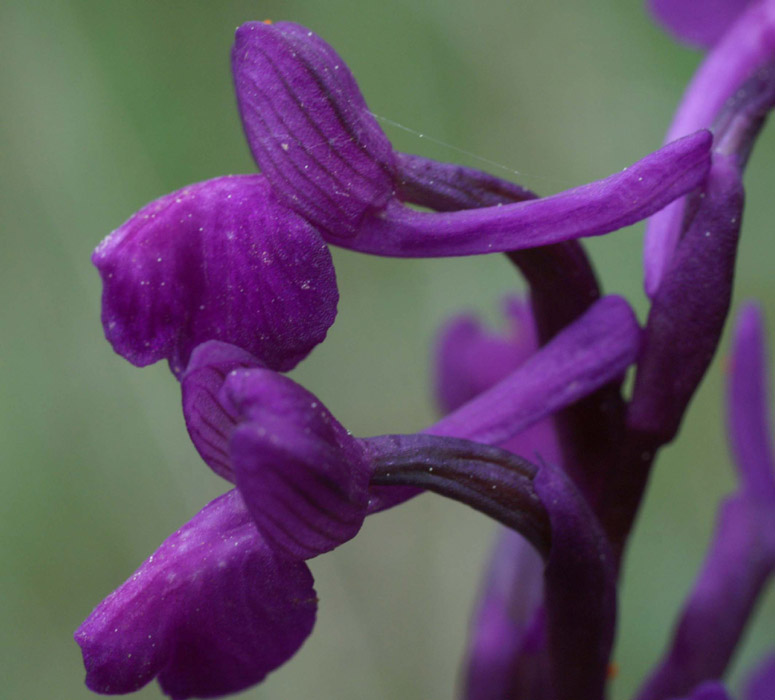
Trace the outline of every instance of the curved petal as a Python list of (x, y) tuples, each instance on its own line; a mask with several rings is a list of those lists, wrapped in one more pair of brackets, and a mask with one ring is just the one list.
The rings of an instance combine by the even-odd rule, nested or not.
[(294, 655), (313, 628), (317, 604), (312, 577), (305, 563), (279, 558), (261, 538), (237, 492), (231, 491), (210, 503), (190, 522), (167, 539), (133, 576), (100, 604), (74, 634), (82, 650), (87, 673), (86, 684), (96, 692), (112, 694), (134, 692), (157, 676), (163, 691), (177, 700), (195, 697), (212, 697), (236, 692), (261, 681), (269, 673)]
[(102, 276), (104, 288), (102, 318), (106, 336), (117, 352), (139, 367), (167, 358), (175, 375), (181, 374), (195, 345), (213, 339), (232, 343), (255, 355), (268, 366), (283, 371), (292, 368), (323, 340), (335, 318), (338, 295), (330, 253), (321, 238), (307, 223), (278, 202), (265, 179), (258, 175), (223, 177), (184, 188), (147, 205), (103, 241), (94, 252), (93, 261)]
[(715, 44), (743, 11), (751, 0), (649, 0), (648, 5), (655, 18), (678, 39), (691, 45), (707, 48)]
[(203, 460), (220, 476), (233, 483), (235, 478), (229, 453), (229, 440), (236, 426), (237, 416), (219, 398), (219, 394), (228, 374), (237, 369), (262, 367), (262, 363), (249, 353), (236, 346), (218, 341), (209, 341), (196, 347), (192, 353), (190, 361), (181, 379), (182, 405), (186, 426), (192, 441)]
[(365, 215), (383, 207), (393, 195), (394, 166), (391, 144), (368, 109), (349, 69), (328, 44), (306, 28), (287, 22), (272, 24), (253, 22), (241, 26), (237, 31), (232, 52), (232, 65), (239, 107), (249, 144), (257, 163), (283, 201), (321, 230), (343, 238), (354, 235)]
[(230, 451), (237, 485), (259, 529), (274, 545), (295, 558), (310, 558), (334, 548), (355, 536), (363, 523), (368, 503), (368, 490), (371, 468), (361, 446), (313, 395), (291, 380), (268, 370), (255, 369), (232, 372), (222, 390), (223, 403), (230, 405), (241, 423), (231, 438)]
[(640, 347), (640, 328), (629, 305), (620, 297), (608, 296), (595, 303), (585, 315), (561, 332), (505, 379), (424, 431), (429, 434), (454, 436), (490, 444), (500, 445), (537, 421), (576, 401), (624, 372), (634, 360)]
[(762, 506), (738, 494), (726, 502), (721, 509), (710, 550), (692, 591), (685, 604), (668, 650), (637, 696), (638, 700), (663, 700), (683, 695), (696, 685), (706, 680), (717, 679), (723, 675), (752, 615), (758, 600), (775, 567), (775, 511), (770, 504)]

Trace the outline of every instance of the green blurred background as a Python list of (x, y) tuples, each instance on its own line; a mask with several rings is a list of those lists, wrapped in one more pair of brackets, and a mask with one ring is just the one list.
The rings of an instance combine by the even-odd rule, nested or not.
[[(486, 168), (547, 193), (610, 174), (656, 148), (700, 55), (677, 45), (653, 25), (638, 2), (567, 0), (286, 1), (138, 0), (131, 2), (6, 0), (0, 11), (2, 302), (0, 310), (0, 494), (0, 698), (87, 698), (79, 652), (70, 635), (83, 618), (169, 534), (225, 487), (200, 461), (185, 434), (176, 384), (164, 365), (138, 370), (113, 354), (99, 323), (100, 283), (88, 257), (99, 240), (147, 201), (191, 182), (254, 169), (235, 109), (228, 59), (233, 28), (248, 19), (291, 19), (309, 26), (334, 45), (350, 64), (373, 111), (416, 132), (385, 126), (398, 149)], [(244, 698), (422, 699), (454, 697), (466, 626), (494, 527), (480, 515), (431, 495), (369, 520), (355, 540), (312, 563), (321, 602), (317, 629), (296, 658)], [(294, 373), (357, 435), (415, 431), (435, 416), (429, 389), (430, 349), (437, 325), (458, 309), (475, 309), (496, 322), (498, 298), (522, 284), (503, 256), (433, 261), (392, 261), (334, 251), (341, 295), (338, 320), (325, 343)], [(626, 699), (663, 647), (673, 618), (701, 562), (719, 500), (733, 485), (721, 424), (722, 360), (717, 362), (691, 409), (681, 440), (664, 452), (627, 560), (612, 697)], [(735, 300), (758, 297), (775, 324), (775, 280), (772, 276), (775, 130), (768, 130), (759, 143), (746, 176), (749, 198)], [(641, 225), (589, 244), (608, 291), (627, 294), (641, 314)], [(735, 664), (734, 680), (774, 642), (775, 596), (770, 592)], [(139, 695), (159, 698), (155, 684)], [(489, 167), (469, 153), (501, 164)]]

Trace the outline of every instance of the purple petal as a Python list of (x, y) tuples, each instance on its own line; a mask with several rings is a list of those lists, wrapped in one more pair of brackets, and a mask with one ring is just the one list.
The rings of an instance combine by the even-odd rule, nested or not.
[(740, 313), (735, 331), (728, 386), (727, 421), (730, 440), (736, 463), (745, 486), (753, 497), (773, 498), (775, 494), (775, 452), (771, 430), (773, 423), (768, 400), (769, 382), (762, 313), (756, 305), (748, 304)]
[(280, 558), (263, 542), (237, 492), (231, 491), (210, 503), (190, 522), (167, 539), (132, 577), (101, 603), (74, 634), (82, 650), (87, 673), (86, 684), (96, 692), (112, 694), (134, 692), (157, 676), (163, 692), (178, 700), (194, 697), (212, 697), (236, 692), (257, 683), (296, 653), (314, 626), (317, 603), (312, 577), (305, 564)]
[(468, 646), (465, 699), (471, 700), (543, 700), (549, 696), (543, 654), (545, 648), (544, 616), (541, 611), (543, 592), (543, 563), (540, 557), (522, 536), (508, 529), (501, 529), (490, 563), (484, 587), (472, 625), (471, 640)]
[(415, 211), (394, 201), (389, 204), (383, 215), (370, 218), (356, 237), (331, 242), (350, 249), (373, 254), (398, 257), (435, 257), (483, 254), (532, 248), (588, 236), (601, 235), (629, 225), (649, 216), (698, 185), (708, 171), (711, 137), (708, 132), (699, 132), (668, 145), (620, 172), (603, 179), (549, 197), (485, 208), (444, 213), (428, 213)]
[(648, 5), (655, 18), (678, 39), (691, 45), (707, 48), (716, 43), (749, 4), (750, 0), (649, 0)]
[(449, 413), (494, 385), (517, 368), (536, 350), (538, 345), (532, 316), (528, 304), (516, 298), (509, 298), (506, 302), (506, 315), (510, 325), (505, 334), (498, 334), (487, 331), (475, 316), (463, 315), (452, 319), (439, 331), (436, 350), (436, 397), (443, 413)]
[[(775, 58), (775, 2), (766, 0), (750, 4), (701, 65), (685, 92), (681, 103), (666, 136), (668, 142), (711, 126), (724, 106), (758, 69)], [(655, 295), (681, 234), (681, 225), (684, 215), (684, 202), (680, 199), (652, 217), (646, 229), (644, 249), (645, 287), (649, 296)]]
[(746, 689), (745, 700), (775, 700), (775, 655), (770, 655), (762, 661), (750, 676), (746, 684)]
[(250, 147), (259, 166), (283, 201), (322, 231), (336, 238), (354, 236), (365, 216), (382, 208), (393, 195), (394, 168), (391, 144), (369, 112), (356, 83), (344, 61), (318, 36), (301, 26), (285, 22), (269, 25), (255, 22), (243, 25), (237, 31), (232, 54), (232, 65), (240, 111)]
[(640, 329), (629, 305), (621, 297), (609, 296), (595, 303), (586, 314), (569, 326), (504, 380), (426, 430), (429, 434), (455, 436), (489, 444), (502, 444), (529, 426), (576, 401), (624, 372), (636, 357), (640, 343)]
[(356, 535), (366, 514), (371, 467), (361, 446), (313, 395), (289, 379), (268, 370), (255, 369), (232, 372), (225, 384), (221, 395), (237, 414), (240, 424), (231, 438), (230, 451), (237, 485), (260, 531), (277, 547), (294, 558), (309, 558), (333, 549)]
[(695, 202), (699, 207), (672, 260), (669, 270), (655, 297), (648, 319), (627, 423), (638, 431), (659, 436), (659, 445), (670, 441), (676, 434), (686, 408), (714, 355), (729, 308), (744, 197), (740, 173), (735, 158), (715, 154), (711, 171)]
[(229, 450), (229, 440), (236, 426), (237, 417), (227, 404), (219, 400), (219, 393), (228, 374), (237, 369), (261, 367), (262, 363), (241, 348), (217, 341), (209, 341), (195, 348), (181, 381), (183, 413), (190, 437), (203, 460), (219, 475), (231, 482), (235, 481)]
[(280, 370), (290, 370), (324, 338), (335, 317), (338, 294), (330, 254), (321, 238), (306, 222), (279, 203), (262, 176), (230, 176), (192, 185), (148, 204), (100, 244), (92, 257), (104, 281), (102, 317), (105, 333), (115, 350), (139, 367), (167, 357), (176, 376), (182, 372), (195, 345), (211, 339), (232, 343), (255, 355), (268, 366)]
[(740, 495), (728, 500), (722, 508), (713, 541), (702, 570), (684, 607), (668, 651), (638, 696), (638, 700), (660, 700), (684, 695), (701, 682), (722, 677), (742, 636), (760, 595), (775, 566), (775, 511), (771, 503), (764, 506)]
[(766, 403), (766, 385), (763, 368), (764, 354), (761, 320), (756, 309), (751, 306), (744, 311), (736, 331), (729, 402), (732, 413), (729, 422), (736, 453), (741, 457), (738, 465), (743, 487), (722, 506), (713, 539), (702, 570), (685, 605), (668, 651), (638, 696), (639, 700), (660, 700), (686, 694), (697, 684), (723, 675), (738, 645), (765, 585), (775, 571), (775, 475), (770, 471), (772, 458), (765, 425)]

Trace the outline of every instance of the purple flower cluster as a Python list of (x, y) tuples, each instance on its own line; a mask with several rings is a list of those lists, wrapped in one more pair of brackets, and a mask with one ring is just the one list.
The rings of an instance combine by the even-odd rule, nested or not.
[[(155, 678), (171, 698), (217, 697), (253, 686), (295, 654), (313, 629), (318, 601), (307, 562), (356, 536), (365, 518), (429, 490), (480, 510), (503, 525), (474, 620), (464, 692), (468, 700), (603, 700), (616, 624), (616, 597), (621, 561), (655, 456), (678, 432), (684, 413), (715, 352), (727, 316), (743, 207), (743, 170), (762, 124), (775, 101), (775, 0), (652, 1), (653, 12), (678, 37), (710, 48), (678, 111), (665, 146), (610, 177), (545, 198), (483, 172), (396, 152), (365, 104), (352, 74), (336, 52), (313, 32), (292, 23), (247, 23), (237, 30), (231, 62), (246, 139), (262, 174), (221, 177), (184, 188), (147, 205), (103, 241), (93, 255), (104, 284), (102, 316), (106, 336), (117, 352), (139, 367), (165, 358), (181, 385), (183, 414), (192, 441), (207, 466), (234, 486), (176, 532), (86, 619), (74, 635), (84, 655), (89, 689), (110, 694), (133, 692)], [(381, 256), (428, 257), (506, 253), (530, 286), (529, 300), (507, 300), (508, 335), (491, 335), (472, 317), (457, 318), (442, 330), (437, 350), (436, 390), (444, 418), (414, 434), (355, 438), (312, 393), (284, 375), (323, 340), (336, 315), (338, 289), (328, 244)], [(748, 305), (737, 322), (728, 395), (729, 433), (741, 486), (723, 505), (710, 551), (663, 658), (636, 696), (641, 700), (729, 698), (720, 681), (763, 589), (775, 571), (775, 454), (771, 440), (761, 313)], [(644, 276), (652, 306), (642, 328), (624, 298), (603, 295), (579, 239), (608, 233), (649, 217)], [(775, 698), (775, 656), (753, 673), (744, 700)], [(625, 372), (635, 366), (631, 396), (621, 393)]]

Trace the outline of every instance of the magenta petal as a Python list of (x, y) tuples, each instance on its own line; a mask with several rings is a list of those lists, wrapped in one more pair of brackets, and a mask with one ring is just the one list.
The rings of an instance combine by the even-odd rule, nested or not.
[(279, 203), (262, 176), (230, 176), (192, 185), (148, 204), (100, 244), (92, 257), (104, 283), (102, 317), (105, 333), (115, 350), (135, 365), (143, 366), (167, 357), (176, 376), (181, 373), (194, 346), (213, 338), (238, 345), (278, 371), (291, 369), (324, 338), (335, 317), (338, 295), (330, 253), (321, 238), (306, 222)]
[(610, 177), (547, 197), (490, 207), (441, 213), (419, 212), (392, 201), (382, 215), (370, 218), (356, 237), (333, 241), (338, 245), (366, 253), (398, 257), (433, 257), (472, 255), (519, 250), (608, 233), (639, 221), (655, 213), (702, 182), (710, 165), (709, 149), (712, 139), (709, 132), (701, 131), (667, 145)]
[(305, 563), (280, 558), (262, 540), (237, 492), (231, 491), (210, 503), (191, 521), (167, 539), (133, 576), (100, 604), (74, 634), (82, 650), (87, 673), (86, 684), (96, 692), (111, 694), (133, 692), (157, 676), (163, 691), (177, 700), (195, 697), (213, 697), (236, 692), (261, 681), (269, 673), (294, 655), (313, 628), (317, 604), (312, 577)]
[(292, 557), (310, 558), (334, 548), (355, 536), (362, 525), (368, 503), (368, 487), (372, 470), (361, 446), (313, 395), (291, 380), (268, 370), (238, 370), (229, 376), (222, 394), (238, 414), (241, 423), (232, 437), (230, 449), (237, 485), (259, 529), (272, 543)]
[(740, 312), (735, 332), (728, 386), (727, 421), (732, 450), (745, 487), (753, 497), (775, 498), (775, 452), (771, 430), (773, 424), (768, 399), (769, 382), (762, 313), (756, 305), (750, 303)]
[(648, 5), (657, 20), (678, 39), (691, 45), (708, 48), (717, 42), (747, 6), (751, 0), (649, 0)]
[(217, 341), (209, 341), (195, 348), (181, 381), (183, 413), (190, 437), (201, 457), (216, 473), (233, 483), (235, 479), (229, 453), (229, 440), (236, 426), (236, 415), (219, 398), (219, 393), (228, 374), (237, 369), (261, 367), (262, 363), (241, 348)]
[(640, 328), (629, 305), (621, 297), (609, 296), (598, 301), (578, 320), (559, 333), (545, 346), (501, 382), (427, 429), (425, 433), (458, 437), (499, 446), (531, 425), (580, 399), (609, 381), (621, 375), (635, 359), (640, 346)]
[(353, 77), (344, 61), (317, 35), (301, 26), (285, 22), (270, 25), (255, 22), (242, 25), (237, 31), (232, 52), (232, 65), (239, 107), (250, 147), (259, 166), (283, 201), (321, 230), (338, 238), (355, 235), (364, 216), (383, 207), (393, 195), (394, 166), (391, 145), (367, 107)]

